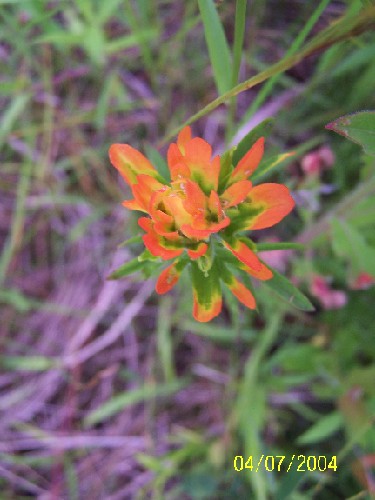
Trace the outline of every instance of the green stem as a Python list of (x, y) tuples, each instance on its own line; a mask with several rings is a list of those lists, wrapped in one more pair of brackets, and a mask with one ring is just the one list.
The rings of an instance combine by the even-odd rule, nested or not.
[[(290, 46), (285, 55), (285, 57), (291, 56), (298, 51), (320, 16), (331, 0), (321, 0), (320, 4), (317, 7), (295, 39)], [(242, 122), (247, 122), (251, 116), (255, 113), (265, 100), (272, 90), (272, 89), (279, 79), (281, 75), (277, 73), (270, 78), (266, 83), (258, 94), (248, 110)]]
[[(236, 4), (235, 23), (235, 28), (233, 48), (233, 61), (231, 83), (232, 88), (238, 83), (238, 79), (241, 61), (243, 43), (244, 39), (246, 19), (246, 12), (247, 0), (237, 0)], [(233, 125), (235, 116), (237, 100), (234, 96), (230, 101), (228, 113), (226, 132), (226, 139), (227, 143), (232, 135)]]
[(239, 94), (266, 80), (276, 74), (285, 71), (294, 66), (309, 56), (320, 51), (328, 48), (338, 42), (342, 41), (369, 30), (373, 29), (375, 22), (375, 6), (363, 10), (361, 13), (354, 16), (343, 16), (316, 35), (301, 51), (283, 59), (249, 79), (239, 84), (214, 100), (179, 126), (166, 135), (159, 145), (162, 146), (176, 135), (186, 126), (192, 123), (211, 112), (219, 106)]
[(304, 245), (300, 243), (292, 242), (282, 242), (278, 243), (262, 243), (256, 244), (256, 250), (259, 251), (284, 250), (292, 249), (297, 250), (304, 250)]

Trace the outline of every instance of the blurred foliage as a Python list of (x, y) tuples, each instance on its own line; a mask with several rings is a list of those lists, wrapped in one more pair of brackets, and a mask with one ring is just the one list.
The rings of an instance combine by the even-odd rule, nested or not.
[[(357, 282), (360, 275), (374, 278), (375, 224), (374, 158), (358, 145), (324, 128), (328, 123), (350, 113), (375, 109), (375, 66), (374, 7), (372, 1), (306, 2), (299, 0), (255, 2), (203, 2), (101, 0), (5, 0), (0, 2), (2, 39), (0, 43), (1, 164), (0, 195), (0, 285), (2, 364), (0, 406), (4, 446), (1, 450), (0, 487), (3, 499), (58, 494), (63, 498), (151, 498), (228, 499), (232, 498), (281, 499), (369, 498), (374, 495), (375, 413), (375, 290), (371, 281)], [(299, 208), (277, 230), (259, 233), (259, 243), (277, 238), (303, 243), (306, 249), (275, 255), (276, 263), (316, 306), (315, 312), (297, 311), (264, 286), (255, 289), (259, 310), (250, 314), (228, 298), (224, 314), (212, 324), (196, 324), (190, 319), (192, 303), (183, 273), (176, 295), (140, 303), (143, 285), (124, 277), (124, 290), (102, 310), (96, 301), (114, 264), (110, 257), (122, 240), (132, 239), (118, 250), (128, 259), (124, 272), (150, 263), (130, 260), (141, 248), (138, 224), (121, 209), (120, 200), (130, 197), (108, 166), (107, 151), (110, 143), (125, 142), (145, 151), (162, 173), (166, 148), (160, 143), (187, 119), (195, 114), (194, 131), (220, 149), (272, 115), (275, 124), (267, 140), (267, 181), (283, 182), (293, 190)], [(264, 455), (337, 457), (337, 470), (317, 471), (234, 471), (233, 460), (236, 455), (258, 459)], [(87, 444), (92, 435), (105, 438), (119, 434), (146, 437), (143, 450), (126, 455), (121, 470), (116, 448), (98, 450)], [(338, 308), (326, 308), (321, 296), (312, 293), (315, 276), (324, 276), (328, 292), (343, 291), (347, 301)], [(302, 167), (304, 158), (327, 145), (334, 156), (330, 166), (310, 173)], [(66, 348), (87, 317), (96, 327), (73, 354)], [(89, 439), (75, 449), (59, 448), (53, 440), (62, 433)], [(41, 409), (29, 414), (38, 397), (51, 387), (55, 388)], [(136, 338), (135, 362), (131, 365), (126, 342)], [(276, 156), (293, 150), (297, 153), (271, 168)], [(32, 438), (44, 443), (43, 453), (27, 447)], [(130, 306), (138, 313), (126, 323), (121, 313)], [(115, 325), (124, 325), (125, 346), (115, 335)], [(84, 357), (78, 365), (70, 364), (72, 354)], [(11, 446), (27, 438), (24, 450)], [(224, 99), (215, 102), (218, 94), (230, 90)], [(249, 82), (231, 93), (236, 82)], [(127, 428), (117, 424), (123, 415)]]

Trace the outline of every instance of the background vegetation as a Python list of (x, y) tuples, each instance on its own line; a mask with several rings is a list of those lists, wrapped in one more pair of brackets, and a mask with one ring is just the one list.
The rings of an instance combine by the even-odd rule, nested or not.
[[(323, 128), (341, 115), (375, 106), (374, 24), (375, 11), (371, 1), (245, 1), (105, 0), (1, 0), (0, 5), (1, 28), (0, 133), (1, 163), (0, 192), (0, 301), (1, 305), (0, 444), (0, 490), (2, 499), (43, 498), (123, 500), (129, 498), (229, 499), (233, 498), (318, 499), (369, 498), (375, 494), (375, 383), (374, 300), (375, 218), (374, 158), (350, 141)], [(192, 321), (190, 289), (182, 282), (175, 293), (159, 298), (153, 291), (154, 280), (144, 281), (132, 277), (116, 282), (105, 280), (111, 271), (140, 251), (139, 244), (117, 245), (139, 232), (135, 217), (119, 203), (130, 195), (108, 162), (107, 153), (110, 143), (125, 142), (144, 151), (155, 163), (166, 153), (166, 145), (185, 120), (194, 115), (193, 132), (209, 141), (218, 154), (266, 118), (275, 117), (266, 146), (268, 156), (293, 150), (297, 153), (264, 177), (289, 185), (298, 204), (292, 215), (275, 228), (257, 233), (260, 242), (293, 241), (305, 243), (305, 251), (274, 252), (263, 255), (299, 286), (317, 307), (312, 313), (298, 311), (263, 285), (257, 288), (258, 313), (248, 312), (228, 297), (223, 315), (208, 325)], [(259, 459), (261, 455), (337, 456), (337, 469), (302, 471), (233, 469), (235, 455)]]

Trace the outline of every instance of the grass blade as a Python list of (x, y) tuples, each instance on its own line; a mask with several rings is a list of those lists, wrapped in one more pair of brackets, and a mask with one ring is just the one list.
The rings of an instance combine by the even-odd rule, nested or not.
[(267, 80), (276, 74), (286, 71), (314, 53), (328, 48), (337, 43), (374, 28), (375, 24), (375, 6), (369, 8), (354, 16), (343, 16), (315, 36), (303, 49), (296, 53), (279, 61), (263, 71), (236, 86), (211, 102), (179, 126), (166, 135), (161, 144), (163, 144), (175, 136), (181, 130), (186, 126), (196, 121), (200, 118), (210, 113), (222, 104), (226, 102), (233, 97)]
[(226, 92), (231, 88), (231, 82), (232, 68), (230, 52), (222, 25), (213, 0), (198, 0), (198, 3), (204, 26), (204, 30), (214, 77), (217, 89), (219, 94)]
[(159, 385), (149, 384), (145, 385), (141, 388), (119, 394), (107, 401), (101, 406), (92, 412), (85, 418), (84, 423), (86, 427), (98, 423), (111, 417), (128, 407), (135, 404), (153, 399), (159, 396), (168, 396), (180, 390), (186, 385), (186, 381), (177, 380), (168, 384)]

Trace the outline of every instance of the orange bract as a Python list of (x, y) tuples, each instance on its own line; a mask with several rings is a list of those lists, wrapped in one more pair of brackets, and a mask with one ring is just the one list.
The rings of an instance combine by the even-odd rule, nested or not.
[[(253, 187), (249, 178), (260, 163), (264, 148), (264, 137), (259, 138), (228, 175), (226, 183), (219, 191), (220, 157), (212, 157), (212, 147), (201, 138), (192, 138), (190, 127), (185, 127), (178, 136), (177, 141), (169, 146), (167, 157), (172, 182), (166, 182), (145, 156), (127, 144), (113, 144), (110, 149), (110, 160), (131, 188), (135, 199), (122, 202), (127, 209), (142, 211), (149, 216), (139, 218), (139, 225), (146, 233), (143, 237), (143, 242), (151, 254), (166, 260), (175, 259), (185, 253), (192, 262), (197, 261), (196, 276), (203, 269), (201, 259), (210, 259), (209, 252), (212, 234), (221, 236), (223, 245), (238, 261), (238, 267), (254, 277), (263, 280), (271, 279), (272, 273), (259, 259), (253, 250), (236, 236), (237, 231), (262, 229), (272, 226), (284, 218), (294, 208), (294, 202), (286, 186), (279, 184), (263, 184)], [(215, 284), (209, 295), (193, 283), (193, 316), (200, 321), (209, 321), (220, 312), (222, 302), (220, 280), (215, 278)], [(176, 267), (177, 259), (162, 272), (155, 287), (158, 293), (167, 293), (177, 282), (182, 269), (181, 263)], [(239, 300), (251, 309), (255, 308), (255, 300), (251, 292), (235, 278), (227, 278), (225, 284)], [(203, 281), (212, 271), (209, 265), (202, 273)]]

